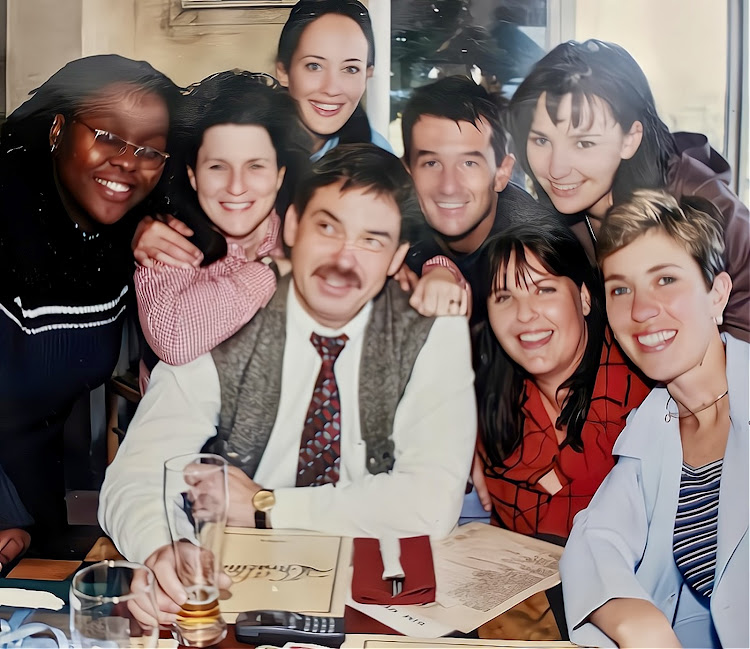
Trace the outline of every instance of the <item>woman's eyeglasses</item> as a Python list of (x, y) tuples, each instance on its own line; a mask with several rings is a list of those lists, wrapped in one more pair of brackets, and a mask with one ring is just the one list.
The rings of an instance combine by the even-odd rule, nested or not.
[(115, 157), (124, 154), (129, 146), (133, 148), (134, 155), (139, 164), (142, 168), (154, 170), (160, 168), (170, 156), (169, 154), (158, 150), (149, 146), (143, 146), (126, 140), (108, 131), (95, 128), (76, 118), (73, 121), (82, 125), (94, 134), (94, 146), (109, 157)]

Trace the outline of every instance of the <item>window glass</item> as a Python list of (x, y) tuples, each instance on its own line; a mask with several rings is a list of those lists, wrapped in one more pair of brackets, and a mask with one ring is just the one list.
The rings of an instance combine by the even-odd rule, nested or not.
[(544, 55), (547, 26), (547, 0), (399, 0), (391, 3), (391, 119), (389, 138), (397, 154), (401, 154), (400, 112), (413, 89), (443, 77), (456, 74), (468, 74), (491, 90), (502, 91), (508, 98), (536, 61)]

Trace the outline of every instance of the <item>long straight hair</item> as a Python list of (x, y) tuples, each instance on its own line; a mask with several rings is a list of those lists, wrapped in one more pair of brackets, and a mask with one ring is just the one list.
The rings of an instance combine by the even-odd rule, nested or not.
[[(566, 427), (565, 443), (578, 451), (582, 450), (582, 429), (587, 416), (601, 356), (606, 318), (603, 290), (599, 270), (590, 262), (582, 245), (562, 220), (555, 215), (541, 215), (532, 221), (513, 224), (487, 242), (491, 291), (489, 300), (509, 282), (525, 283), (532, 265), (529, 257), (533, 254), (550, 274), (571, 279), (579, 289), (585, 284), (591, 294), (591, 311), (585, 318), (587, 341), (581, 361), (570, 377), (558, 387), (558, 391), (567, 391), (560, 415), (554, 425), (559, 429)], [(522, 407), (525, 399), (524, 380), (534, 378), (522, 367), (510, 358), (496, 338), (488, 320), (481, 324), (475, 351), (476, 391), (478, 401), (480, 434), (490, 467), (501, 467), (509, 456), (522, 444), (525, 419)], [(504, 272), (512, 255), (515, 263), (515, 277), (507, 277)]]
[(640, 121), (643, 127), (643, 136), (640, 146), (631, 159), (621, 161), (614, 178), (612, 189), (613, 201), (617, 204), (627, 199), (634, 190), (642, 188), (660, 188), (666, 186), (668, 160), (677, 151), (674, 139), (666, 125), (658, 116), (653, 96), (646, 77), (639, 65), (625, 49), (613, 43), (591, 39), (584, 42), (570, 41), (558, 45), (539, 61), (515, 92), (510, 104), (509, 118), (515, 153), (527, 174), (532, 178), (539, 197), (546, 202), (551, 201), (532, 174), (527, 157), (527, 142), (533, 117), (539, 98), (545, 93), (545, 107), (552, 121), (557, 124), (559, 104), (564, 96), (572, 94), (572, 124), (577, 127), (581, 121), (585, 104), (591, 105), (595, 98), (603, 100), (624, 132), (628, 132), (635, 121)]

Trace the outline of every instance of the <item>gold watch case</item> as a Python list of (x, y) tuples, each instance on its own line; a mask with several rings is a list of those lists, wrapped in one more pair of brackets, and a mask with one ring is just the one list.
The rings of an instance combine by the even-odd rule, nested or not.
[(272, 490), (261, 489), (252, 497), (252, 504), (256, 511), (269, 512), (275, 504), (275, 497)]

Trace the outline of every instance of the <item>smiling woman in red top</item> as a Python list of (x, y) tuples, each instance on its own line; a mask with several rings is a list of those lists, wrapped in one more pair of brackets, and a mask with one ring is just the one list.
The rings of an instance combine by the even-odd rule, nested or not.
[(563, 543), (569, 534), (575, 514), (585, 507), (614, 463), (610, 450), (625, 423), (625, 415), (645, 397), (648, 389), (626, 364), (605, 326), (606, 320), (599, 272), (588, 262), (584, 249), (565, 224), (552, 216), (529, 223), (515, 224), (489, 243), (489, 258), (494, 287), (488, 300), (488, 316), (478, 340), (477, 391), (480, 413), (480, 471), (475, 471), (475, 479), (484, 479), (489, 496), (483, 499), (496, 524), (523, 533)]

